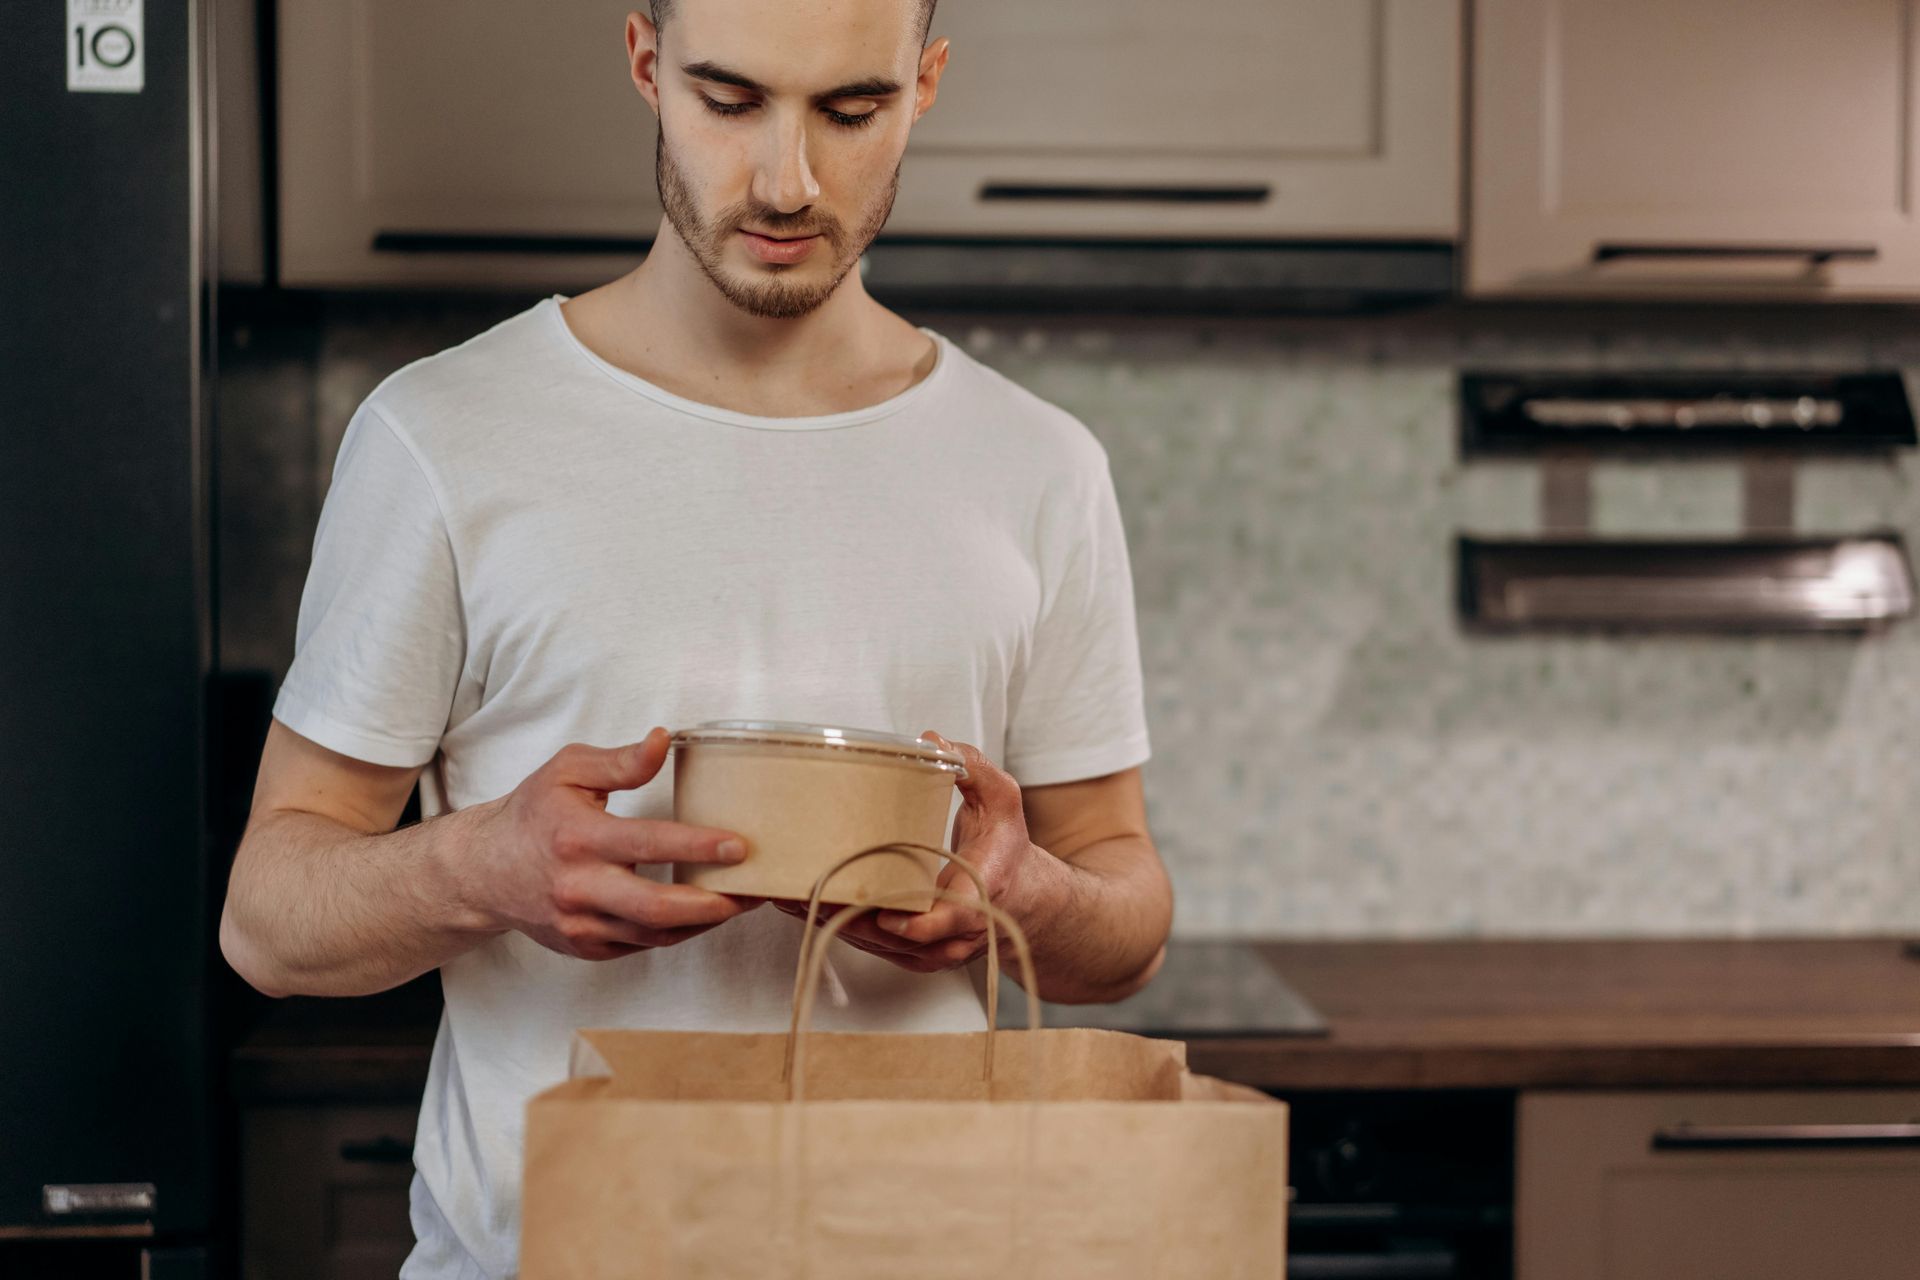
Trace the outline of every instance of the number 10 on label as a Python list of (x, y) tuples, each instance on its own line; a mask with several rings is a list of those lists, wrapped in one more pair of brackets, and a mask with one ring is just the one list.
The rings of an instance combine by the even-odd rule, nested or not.
[(140, 92), (144, 86), (143, 0), (67, 0), (67, 86), (70, 91), (115, 92)]

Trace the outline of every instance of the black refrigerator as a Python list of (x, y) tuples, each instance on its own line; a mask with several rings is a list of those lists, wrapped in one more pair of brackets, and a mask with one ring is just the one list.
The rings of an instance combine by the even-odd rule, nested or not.
[(214, 887), (209, 884), (207, 682), (213, 664), (204, 353), (208, 312), (203, 8), (185, 0), (42, 0), (13, 7), (0, 52), (0, 852), (0, 1276), (119, 1276), (174, 1280), (215, 1274), (215, 1038), (209, 1031)]

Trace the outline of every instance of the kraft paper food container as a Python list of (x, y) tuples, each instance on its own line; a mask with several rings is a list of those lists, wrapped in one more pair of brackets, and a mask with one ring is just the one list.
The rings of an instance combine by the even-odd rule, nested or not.
[[(851, 852), (897, 841), (943, 849), (954, 784), (965, 772), (960, 755), (920, 739), (879, 731), (779, 721), (722, 720), (705, 722), (674, 734), (674, 820), (738, 832), (748, 845), (747, 860), (733, 865), (675, 864), (674, 879), (722, 893), (805, 901), (818, 878)], [(911, 891), (925, 892), (924, 902), (889, 903), (897, 909), (924, 910), (930, 905), (941, 860), (929, 852), (913, 851), (863, 861), (836, 874), (826, 889), (823, 901), (847, 905)]]

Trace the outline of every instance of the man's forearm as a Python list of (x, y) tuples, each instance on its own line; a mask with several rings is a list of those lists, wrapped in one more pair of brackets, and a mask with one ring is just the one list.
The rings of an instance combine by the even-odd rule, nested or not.
[(221, 949), (234, 968), (255, 987), (271, 995), (361, 995), (386, 990), (438, 966), (498, 931), (461, 903), (450, 869), (483, 815), (470, 808), (391, 832), (370, 835), (320, 815), (289, 811), (259, 819), (249, 828), (236, 858), (220, 928)]
[(1153, 847), (1136, 835), (1099, 841), (1062, 860), (1046, 854), (1053, 866), (1048, 905), (1032, 939), (1041, 998), (1058, 1003), (1092, 1003), (1122, 999), (1143, 987), (1158, 967), (1171, 922), (1173, 893)]

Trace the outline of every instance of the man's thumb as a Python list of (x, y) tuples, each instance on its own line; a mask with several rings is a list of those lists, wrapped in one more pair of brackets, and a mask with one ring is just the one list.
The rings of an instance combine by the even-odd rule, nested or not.
[(563, 781), (602, 793), (629, 790), (642, 786), (656, 775), (663, 765), (670, 746), (670, 734), (663, 728), (654, 728), (642, 741), (615, 748), (591, 748), (582, 750), (568, 762)]

